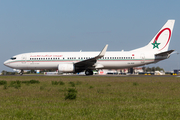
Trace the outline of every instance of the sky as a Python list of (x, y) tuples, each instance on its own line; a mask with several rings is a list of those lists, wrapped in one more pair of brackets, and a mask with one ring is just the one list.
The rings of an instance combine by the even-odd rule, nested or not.
[[(149, 43), (150, 41), (165, 23), (169, 19), (174, 19), (176, 20), (171, 39), (169, 49), (173, 49), (180, 53), (180, 33), (180, 17), (179, 13), (180, 9), (180, 1), (160, 0), (151, 0), (147, 1), (143, 0), (127, 0), (129, 1), (121, 0), (15, 0), (0, 0), (0, 42), (1, 40), (0, 49), (1, 53), (0, 62), (0, 72), (3, 70), (12, 71), (12, 69), (3, 65), (4, 61), (18, 54), (30, 52), (49, 52), (72, 51), (101, 51), (106, 44), (109, 44), (107, 51), (120, 51), (122, 50), (127, 51), (142, 47)], [(180, 54), (173, 54), (170, 58), (159, 62), (159, 63), (148, 65), (145, 67), (156, 67), (158, 66), (168, 71), (180, 68)]]

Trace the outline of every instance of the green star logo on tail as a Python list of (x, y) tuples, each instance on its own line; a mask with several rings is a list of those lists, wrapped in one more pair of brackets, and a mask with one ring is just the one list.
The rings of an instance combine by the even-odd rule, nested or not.
[(154, 48), (152, 49), (157, 48), (159, 49), (158, 45), (160, 45), (160, 43), (156, 43), (158, 42), (156, 40), (153, 44), (152, 42), (153, 47)]

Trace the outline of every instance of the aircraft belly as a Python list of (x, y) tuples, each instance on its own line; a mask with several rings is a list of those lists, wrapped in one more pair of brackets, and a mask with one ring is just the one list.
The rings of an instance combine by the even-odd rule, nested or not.
[(99, 64), (101, 64), (105, 67), (102, 69), (117, 69), (126, 68), (140, 66), (144, 65), (146, 63), (141, 63), (141, 61), (112, 61), (114, 62), (110, 61), (106, 61), (102, 62), (99, 62)]

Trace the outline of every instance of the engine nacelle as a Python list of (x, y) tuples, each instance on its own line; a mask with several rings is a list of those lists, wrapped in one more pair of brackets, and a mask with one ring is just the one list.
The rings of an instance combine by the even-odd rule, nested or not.
[(70, 73), (75, 72), (75, 68), (73, 63), (65, 63), (63, 64), (59, 64), (58, 67), (58, 71), (61, 73)]

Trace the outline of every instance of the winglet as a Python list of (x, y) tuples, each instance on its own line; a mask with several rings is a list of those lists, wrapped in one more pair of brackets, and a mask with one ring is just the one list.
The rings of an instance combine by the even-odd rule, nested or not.
[(98, 56), (95, 57), (98, 59), (104, 56), (106, 52), (108, 45), (108, 43), (103, 49)]

